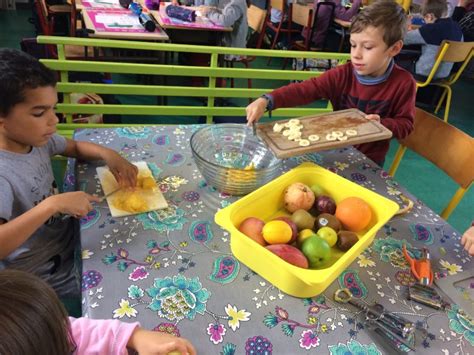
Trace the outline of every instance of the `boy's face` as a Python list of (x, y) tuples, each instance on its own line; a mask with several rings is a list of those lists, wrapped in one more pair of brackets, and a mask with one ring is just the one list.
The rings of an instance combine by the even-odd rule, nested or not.
[(433, 13), (428, 13), (423, 16), (425, 23), (434, 23), (436, 20), (436, 18)]
[(56, 131), (56, 126), (58, 119), (55, 113), (54, 108), (57, 102), (57, 93), (54, 87), (49, 86), (25, 90), (25, 101), (18, 104), (12, 108), (7, 116), (0, 116), (0, 148), (6, 150), (19, 153), (26, 153), (30, 151), (32, 146), (37, 147), (44, 146)]
[(383, 39), (383, 29), (378, 28), (371, 26), (369, 26), (361, 32), (357, 33), (351, 33), (350, 37), (351, 49), (351, 61), (355, 71), (360, 75), (376, 77), (383, 75), (388, 67), (391, 59), (400, 51), (403, 44), (400, 40), (390, 47), (389, 48)]

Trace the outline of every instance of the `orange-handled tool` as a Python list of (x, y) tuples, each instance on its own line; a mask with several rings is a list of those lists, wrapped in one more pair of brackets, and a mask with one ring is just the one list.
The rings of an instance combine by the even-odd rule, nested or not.
[(420, 284), (427, 286), (432, 284), (433, 280), (433, 272), (431, 267), (430, 256), (429, 252), (427, 248), (422, 248), (422, 255), (420, 259), (415, 259), (411, 258), (406, 249), (406, 245), (404, 243), (403, 248), (403, 253), (406, 259), (410, 265), (411, 271)]

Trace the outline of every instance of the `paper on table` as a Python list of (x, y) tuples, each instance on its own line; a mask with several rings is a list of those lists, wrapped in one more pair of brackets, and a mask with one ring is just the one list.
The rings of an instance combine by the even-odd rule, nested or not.
[(138, 28), (143, 28), (138, 21), (138, 17), (132, 14), (114, 13), (104, 13), (102, 14), (98, 14), (95, 18), (96, 22), (101, 23), (108, 27), (115, 27)]
[[(164, 197), (158, 187), (154, 191), (146, 190), (138, 191), (147, 204), (149, 208), (145, 211), (139, 213), (149, 212), (155, 210), (169, 207)], [(103, 189), (104, 195), (106, 195), (118, 188), (119, 186), (113, 175), (107, 167), (98, 167), (96, 170)], [(113, 201), (117, 194), (113, 194), (106, 199), (111, 212), (112, 217), (118, 217), (137, 214), (136, 212), (125, 211), (119, 209), (114, 206)], [(133, 163), (138, 167), (139, 174), (152, 176), (152, 173), (145, 161)]]

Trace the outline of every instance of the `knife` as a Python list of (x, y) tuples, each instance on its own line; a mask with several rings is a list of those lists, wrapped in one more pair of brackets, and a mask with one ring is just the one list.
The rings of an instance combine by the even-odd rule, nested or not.
[(100, 199), (99, 203), (103, 202), (105, 200), (112, 195), (121, 189), (120, 187), (119, 187), (114, 190), (108, 193), (103, 195)]

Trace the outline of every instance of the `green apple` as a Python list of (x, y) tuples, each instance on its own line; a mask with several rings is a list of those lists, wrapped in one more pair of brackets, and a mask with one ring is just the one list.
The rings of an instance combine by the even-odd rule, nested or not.
[(315, 236), (316, 234), (313, 230), (309, 229), (304, 229), (298, 233), (297, 240), (297, 245), (300, 246), (301, 246), (306, 239), (312, 236)]
[(330, 227), (322, 227), (317, 231), (317, 235), (321, 238), (325, 240), (329, 245), (331, 247), (335, 245), (338, 239), (338, 236), (336, 231)]
[(311, 236), (304, 241), (301, 247), (301, 250), (308, 260), (310, 269), (314, 269), (323, 268), (325, 263), (330, 259), (331, 252), (331, 248), (327, 242), (321, 238), (316, 235), (315, 236)]
[(312, 190), (316, 197), (320, 196), (325, 194), (325, 190), (318, 184), (314, 184), (310, 186), (311, 191)]

